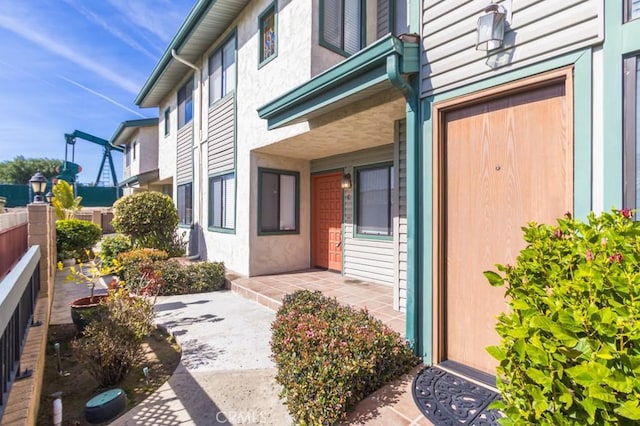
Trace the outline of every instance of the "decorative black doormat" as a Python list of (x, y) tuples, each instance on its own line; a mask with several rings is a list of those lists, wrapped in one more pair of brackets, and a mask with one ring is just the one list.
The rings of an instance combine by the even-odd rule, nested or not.
[(502, 417), (501, 413), (496, 410), (487, 410), (487, 406), (492, 402), (500, 398), (499, 394), (454, 375), (437, 367), (427, 367), (420, 372), (414, 380), (412, 390), (414, 401), (425, 416), (429, 420), (437, 426), (456, 425), (483, 426), (498, 425), (498, 419)]

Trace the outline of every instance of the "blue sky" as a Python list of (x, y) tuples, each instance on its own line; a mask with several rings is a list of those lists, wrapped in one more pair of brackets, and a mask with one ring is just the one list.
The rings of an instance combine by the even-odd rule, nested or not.
[[(65, 159), (65, 134), (77, 129), (108, 140), (119, 124), (126, 120), (158, 116), (158, 109), (140, 109), (132, 102), (196, 0), (2, 0), (0, 7), (0, 116), (0, 161), (10, 160), (19, 155), (31, 158), (43, 157)], [(75, 144), (75, 161), (83, 167), (79, 182), (92, 182), (96, 179), (102, 156), (101, 146), (82, 140)], [(122, 179), (122, 155), (114, 153), (118, 179)]]

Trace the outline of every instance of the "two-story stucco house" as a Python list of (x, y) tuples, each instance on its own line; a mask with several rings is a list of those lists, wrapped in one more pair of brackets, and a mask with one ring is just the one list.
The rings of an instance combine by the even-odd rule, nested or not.
[(110, 144), (123, 147), (123, 180), (119, 183), (124, 195), (139, 191), (152, 190), (172, 195), (172, 182), (171, 177), (163, 183), (160, 179), (159, 170), (158, 133), (158, 118), (149, 118), (124, 121), (118, 127), (110, 139)]
[[(490, 3), (476, 0), (349, 1), (345, 0), (251, 1), (198, 1), (135, 100), (140, 107), (159, 107), (160, 157), (173, 172), (173, 191), (183, 225), (190, 233), (192, 255), (224, 261), (228, 268), (246, 275), (270, 274), (312, 267), (328, 268), (347, 276), (393, 286), (396, 308), (406, 310), (407, 336), (426, 363), (438, 363), (491, 383), (495, 363), (483, 348), (496, 343), (495, 316), (505, 308), (503, 290), (489, 287), (482, 273), (498, 263), (512, 263), (523, 246), (520, 227), (531, 221), (550, 222), (567, 212), (583, 218), (591, 210), (636, 206), (637, 171), (640, 4), (639, 0), (508, 0), (496, 1), (497, 8), (485, 9)], [(501, 40), (478, 44), (478, 22), (493, 10), (503, 15)]]
[(336, 271), (351, 277), (395, 287), (395, 307), (404, 308), (406, 293), (406, 174), (406, 140), (416, 133), (417, 78), (419, 61), (417, 36), (399, 35), (418, 31), (418, 7), (409, 11), (409, 1), (368, 0), (364, 1), (320, 0), (274, 1), (219, 0), (198, 1), (135, 100), (140, 107), (159, 107), (159, 158), (173, 170), (174, 196), (182, 225), (190, 234), (189, 254), (212, 260), (223, 260), (228, 269), (251, 276), (319, 267)]

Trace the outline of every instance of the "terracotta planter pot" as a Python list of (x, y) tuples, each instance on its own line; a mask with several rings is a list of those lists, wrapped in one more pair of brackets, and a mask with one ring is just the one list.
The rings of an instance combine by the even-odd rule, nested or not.
[(92, 316), (96, 314), (100, 301), (106, 299), (108, 295), (94, 295), (93, 298), (87, 297), (77, 299), (71, 302), (70, 307), (72, 320), (79, 332), (83, 332), (84, 328), (91, 322)]

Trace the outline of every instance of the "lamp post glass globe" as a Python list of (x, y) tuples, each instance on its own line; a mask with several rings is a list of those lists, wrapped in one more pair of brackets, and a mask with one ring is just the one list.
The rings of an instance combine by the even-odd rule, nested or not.
[(46, 177), (38, 170), (31, 178), (29, 182), (34, 194), (35, 194), (33, 202), (36, 203), (45, 203), (44, 198), (42, 195), (46, 189), (47, 184), (48, 182)]

